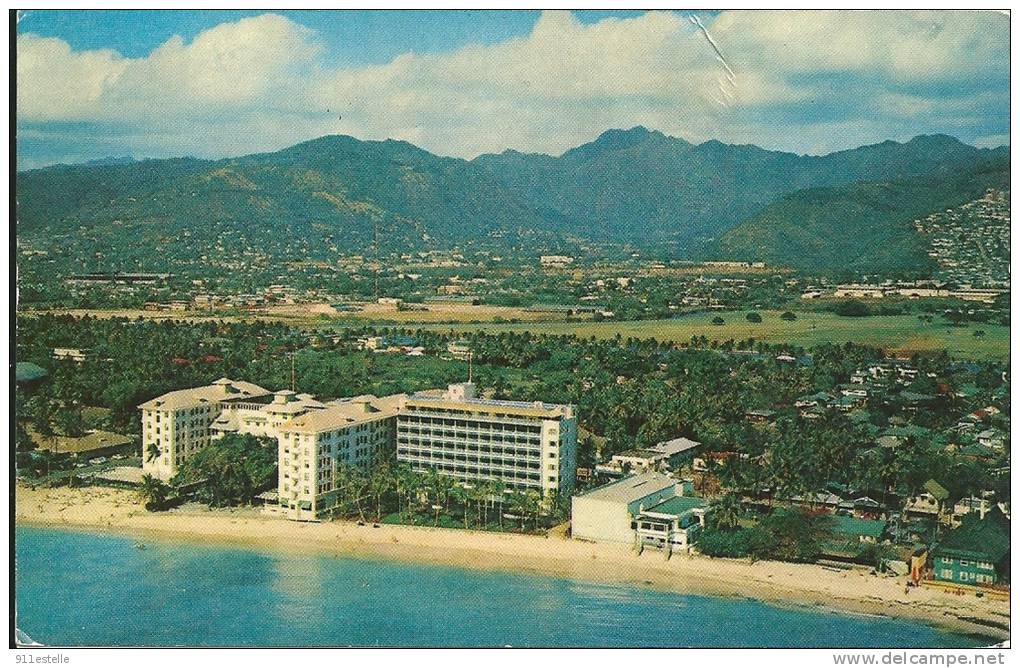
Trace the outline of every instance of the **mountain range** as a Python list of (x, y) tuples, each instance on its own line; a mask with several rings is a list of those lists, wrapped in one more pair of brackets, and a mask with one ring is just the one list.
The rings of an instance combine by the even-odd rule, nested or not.
[(310, 245), (325, 243), (349, 252), (363, 251), (377, 241), (384, 250), (415, 250), (476, 241), (525, 249), (531, 244), (551, 249), (564, 239), (662, 249), (678, 259), (718, 258), (761, 259), (818, 271), (838, 262), (861, 270), (923, 267), (927, 260), (908, 223), (915, 217), (978, 197), (986, 188), (1009, 188), (1009, 148), (977, 149), (945, 135), (922, 135), (904, 143), (889, 141), (821, 156), (805, 156), (713, 141), (696, 144), (641, 127), (610, 131), (557, 157), (508, 151), (467, 160), (439, 156), (402, 141), (363, 141), (347, 136), (326, 136), (275, 152), (218, 160), (183, 158), (50, 167), (16, 174), (18, 236), (27, 240), (87, 234), (108, 245), (143, 243), (233, 229), (243, 229), (249, 241), (299, 239)]

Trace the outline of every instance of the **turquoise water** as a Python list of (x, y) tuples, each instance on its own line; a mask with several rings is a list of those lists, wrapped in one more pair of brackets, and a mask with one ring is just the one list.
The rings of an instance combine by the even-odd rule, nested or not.
[(51, 529), (19, 528), (16, 532), (16, 587), (18, 627), (36, 642), (53, 645), (152, 646), (354, 646), (723, 647), (763, 646), (942, 647), (975, 646), (978, 641), (910, 622), (809, 609), (775, 607), (748, 600), (682, 595), (637, 588), (581, 583), (570, 580), (381, 561), (326, 557), (152, 540), (140, 551), (128, 537)]

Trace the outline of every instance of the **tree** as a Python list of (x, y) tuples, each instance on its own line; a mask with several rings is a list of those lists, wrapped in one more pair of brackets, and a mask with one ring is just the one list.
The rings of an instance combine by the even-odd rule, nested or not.
[(139, 494), (147, 510), (153, 511), (163, 507), (171, 491), (171, 487), (161, 480), (150, 474), (144, 474), (142, 478)]
[(815, 515), (796, 509), (781, 509), (773, 512), (760, 522), (752, 536), (750, 552), (755, 558), (768, 558), (796, 562), (813, 561), (821, 550), (822, 544), (832, 538), (832, 518), (828, 515)]
[(759, 313), (755, 312), (750, 312), (746, 314), (746, 320), (751, 323), (762, 323), (762, 317)]
[(791, 311), (786, 311), (781, 314), (780, 319), (784, 321), (791, 322), (795, 321), (798, 317)]
[(845, 300), (838, 303), (833, 310), (835, 314), (848, 317), (861, 317), (870, 315), (870, 309), (866, 304), (858, 300)]
[(742, 510), (739, 498), (735, 493), (728, 493), (719, 498), (711, 508), (710, 515), (714, 524), (719, 527), (725, 529), (732, 529), (736, 527), (741, 516)]
[(712, 325), (719, 326), (725, 324), (725, 320), (721, 317), (719, 316), (715, 316), (717, 317), (712, 318), (711, 323)]
[(276, 461), (277, 457), (275, 448), (253, 436), (247, 435), (228, 434), (206, 446), (185, 461), (171, 480), (171, 485), (178, 487), (197, 483), (196, 497), (211, 506), (224, 506), (250, 504), (256, 495), (275, 484), (277, 477)]

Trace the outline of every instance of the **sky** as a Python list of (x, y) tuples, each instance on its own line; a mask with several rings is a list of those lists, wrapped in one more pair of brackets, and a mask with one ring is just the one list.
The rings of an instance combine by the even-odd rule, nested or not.
[(946, 133), (980, 147), (1009, 143), (1009, 24), (1006, 16), (990, 12), (827, 11), (627, 12), (589, 11), (31, 11), (20, 13), (17, 28), (17, 148), (19, 169), (114, 156), (218, 158), (274, 150), (327, 134), (348, 134), (361, 139), (403, 139), (438, 154), (467, 158), (508, 149), (557, 155), (610, 129), (640, 125), (697, 143), (713, 139), (799, 153), (819, 154), (891, 139), (903, 142), (919, 134)]

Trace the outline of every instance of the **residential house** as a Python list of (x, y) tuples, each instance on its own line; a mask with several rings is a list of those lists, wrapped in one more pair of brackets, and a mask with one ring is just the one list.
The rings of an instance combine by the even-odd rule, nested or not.
[(1008, 521), (998, 508), (993, 508), (982, 517), (977, 513), (970, 513), (965, 516), (960, 526), (950, 531), (932, 551), (933, 576), (935, 580), (965, 584), (992, 585), (1009, 578), (1009, 562), (1010, 542)]

